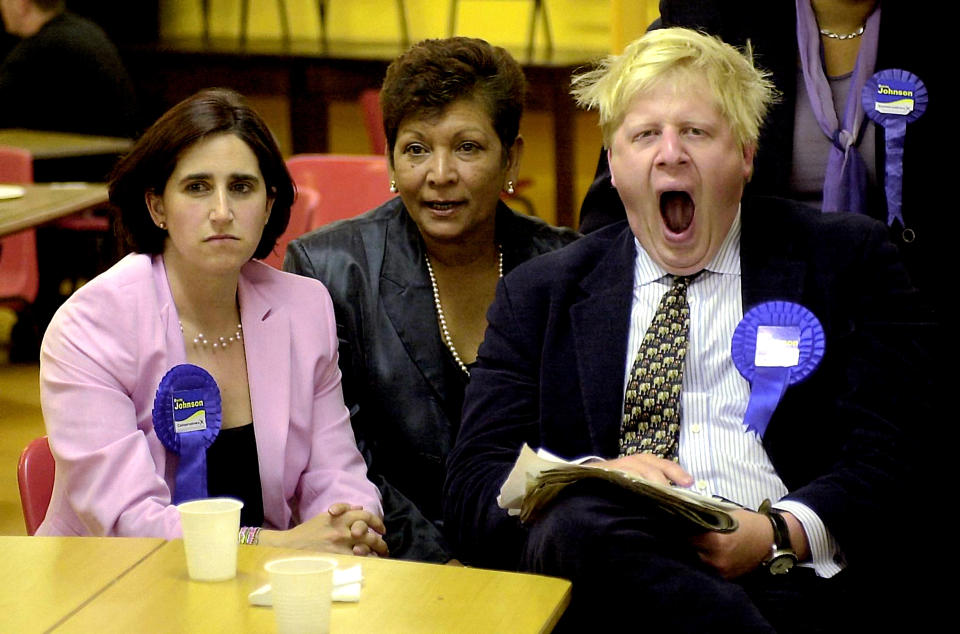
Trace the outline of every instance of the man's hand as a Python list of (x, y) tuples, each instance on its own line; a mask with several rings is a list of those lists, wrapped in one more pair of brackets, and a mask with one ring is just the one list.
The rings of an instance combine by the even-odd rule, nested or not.
[(269, 546), (314, 550), (344, 554), (388, 556), (388, 549), (382, 537), (385, 527), (380, 518), (358, 506), (342, 503), (336, 503), (330, 507), (327, 514), (320, 514), (301, 524), (287, 531), (262, 530), (259, 543)]
[(690, 487), (695, 479), (676, 462), (655, 456), (649, 453), (641, 453), (622, 457), (616, 459), (590, 463), (590, 466), (597, 466), (612, 469), (617, 469), (637, 474), (647, 480), (666, 485), (675, 484), (682, 487)]
[(739, 523), (738, 529), (730, 533), (721, 533), (710, 531), (693, 537), (692, 542), (702, 560), (713, 567), (725, 578), (730, 579), (738, 577), (751, 571), (761, 564), (771, 553), (774, 539), (772, 525), (768, 518), (758, 513), (746, 510), (738, 510), (730, 513)]

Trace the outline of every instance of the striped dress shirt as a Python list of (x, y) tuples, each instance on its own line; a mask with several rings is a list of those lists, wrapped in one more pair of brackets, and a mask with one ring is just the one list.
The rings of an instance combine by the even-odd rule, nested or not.
[[(775, 470), (757, 434), (746, 429), (743, 420), (750, 394), (750, 386), (734, 365), (730, 350), (733, 333), (743, 316), (740, 261), (740, 216), (739, 211), (718, 253), (688, 288), (687, 298), (690, 308), (690, 324), (682, 393), (681, 420), (678, 457), (680, 465), (694, 477), (693, 491), (707, 495), (720, 496), (755, 510), (766, 497), (775, 502), (774, 507), (794, 514), (802, 525), (808, 538), (812, 559), (810, 563), (820, 577), (831, 577), (843, 568), (842, 558), (835, 541), (817, 515), (802, 503), (780, 499), (789, 492)], [(643, 337), (656, 311), (661, 298), (671, 285), (671, 276), (654, 262), (636, 240), (636, 252), (633, 293), (624, 386)]]

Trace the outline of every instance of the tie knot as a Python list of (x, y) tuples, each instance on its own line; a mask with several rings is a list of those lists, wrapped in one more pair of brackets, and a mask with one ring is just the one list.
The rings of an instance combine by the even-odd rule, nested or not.
[(672, 281), (671, 287), (677, 291), (684, 292), (690, 283), (704, 271), (697, 271), (699, 272), (686, 276), (681, 276), (671, 275)]

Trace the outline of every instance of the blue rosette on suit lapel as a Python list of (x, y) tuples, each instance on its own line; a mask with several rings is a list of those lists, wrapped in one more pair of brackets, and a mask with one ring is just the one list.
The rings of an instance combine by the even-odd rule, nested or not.
[(208, 497), (206, 451), (216, 438), (221, 427), (222, 413), (219, 387), (213, 377), (201, 367), (190, 364), (181, 364), (170, 369), (163, 378), (158, 387), (152, 412), (154, 428), (158, 438), (167, 450), (179, 457), (173, 493), (173, 504)]
[(925, 111), (928, 103), (928, 94), (925, 85), (916, 75), (901, 69), (887, 69), (877, 73), (867, 80), (862, 90), (861, 100), (864, 111), (869, 118), (884, 128), (885, 149), (884, 186), (888, 210), (887, 224), (892, 225), (896, 220), (902, 224), (904, 241), (911, 242), (915, 236), (912, 230), (905, 225), (902, 214), (902, 197), (904, 142), (907, 131), (907, 124), (917, 120)]
[(756, 433), (762, 438), (772, 415), (788, 386), (800, 382), (809, 376), (821, 361), (825, 348), (825, 335), (822, 325), (811, 311), (800, 304), (784, 301), (772, 301), (757, 305), (746, 313), (733, 334), (731, 346), (732, 357), (738, 370), (751, 385), (751, 393), (744, 419), (747, 429)]

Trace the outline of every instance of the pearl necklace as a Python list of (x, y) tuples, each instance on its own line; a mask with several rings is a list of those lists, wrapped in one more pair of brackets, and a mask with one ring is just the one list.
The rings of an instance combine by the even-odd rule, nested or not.
[(853, 39), (861, 36), (865, 30), (865, 23), (854, 32), (845, 34), (841, 34), (825, 29), (819, 29), (819, 33), (824, 36), (832, 39), (845, 40)]
[[(455, 361), (466, 376), (470, 376), (469, 370), (462, 360), (454, 345), (447, 326), (444, 312), (441, 304), (438, 286), (430, 261), (429, 255), (425, 254), (425, 258), (427, 269), (431, 284), (437, 318), (444, 343)], [(503, 255), (501, 246), (497, 244), (498, 258), (498, 274), (499, 278), (503, 278)]]
[[(215, 339), (212, 344), (212, 349), (226, 349), (231, 342), (242, 341), (242, 326), (239, 322), (236, 327), (236, 331), (232, 336), (226, 337), (220, 337)], [(202, 347), (204, 349), (211, 345), (209, 341), (200, 331), (193, 339), (193, 345)], [(185, 331), (181, 322), (178, 322), (181, 334)]]

